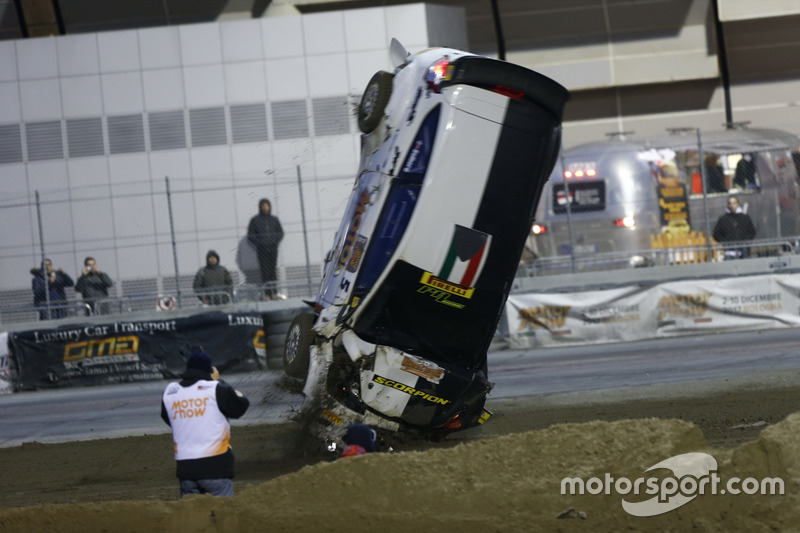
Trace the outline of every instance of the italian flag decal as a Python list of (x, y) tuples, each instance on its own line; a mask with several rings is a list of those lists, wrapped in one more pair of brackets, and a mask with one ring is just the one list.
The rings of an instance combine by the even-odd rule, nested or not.
[(485, 262), (491, 242), (491, 236), (473, 229), (455, 225), (453, 234), (444, 263), (437, 277), (467, 287), (472, 286), (479, 276)]

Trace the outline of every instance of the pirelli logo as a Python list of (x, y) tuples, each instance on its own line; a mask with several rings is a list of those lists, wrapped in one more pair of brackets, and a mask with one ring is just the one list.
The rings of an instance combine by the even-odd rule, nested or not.
[(471, 286), (470, 288), (461, 286), (436, 277), (431, 272), (424, 272), (420, 281), (424, 285), (467, 299), (471, 299), (475, 289)]
[(380, 376), (376, 374), (373, 378), (373, 382), (389, 387), (414, 397), (418, 397), (435, 404), (443, 405), (447, 405), (451, 403), (451, 400), (447, 400), (437, 396), (431, 395), (423, 391), (414, 388), (405, 384)]

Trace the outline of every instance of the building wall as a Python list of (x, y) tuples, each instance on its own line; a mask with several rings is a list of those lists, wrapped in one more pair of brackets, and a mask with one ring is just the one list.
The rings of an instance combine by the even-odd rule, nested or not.
[[(346, 9), (361, 2), (335, 3), (337, 11), (323, 11), (325, 2), (300, 5), (321, 10), (315, 13), (0, 42), (0, 248), (0, 288), (28, 286), (28, 270), (42, 257), (37, 216), (31, 202), (40, 191), (46, 254), (71, 273), (77, 273), (84, 255), (94, 255), (116, 279), (172, 275), (175, 270), (165, 178), (169, 176), (180, 273), (187, 276), (200, 266), (209, 247), (219, 251), (225, 264), (234, 268), (246, 225), (260, 197), (270, 197), (288, 233), (281, 250), (282, 268), (306, 264), (303, 228), (307, 228), (309, 262), (317, 265), (330, 243), (357, 164), (358, 135), (351, 112), (373, 71), (389, 68), (387, 47), (391, 37), (398, 37), (411, 52), (435, 45), (453, 46), (493, 57), (498, 48), (488, 3), (483, 0), (441, 0), (438, 5), (410, 4), (384, 8)], [(566, 147), (627, 131), (650, 135), (674, 128), (720, 129), (726, 120), (726, 96), (722, 86), (712, 0), (539, 0), (499, 3), (508, 59), (551, 76), (573, 91), (567, 107), (563, 141)], [(734, 121), (800, 133), (800, 15), (797, 8), (777, 0), (758, 5), (740, 0), (719, 0), (731, 84), (730, 99)], [(302, 178), (305, 221), (301, 217), (298, 175)]]
[[(216, 249), (225, 265), (235, 270), (248, 223), (262, 197), (270, 198), (287, 234), (281, 248), (280, 266), (284, 269), (307, 262), (317, 266), (330, 246), (357, 169), (359, 142), (353, 111), (368, 80), (378, 69), (390, 69), (388, 50), (391, 37), (398, 37), (412, 52), (449, 41), (467, 47), (462, 9), (419, 4), (284, 17), (240, 20), (0, 42), (0, 238), (0, 289), (30, 286), (29, 270), (40, 262), (42, 247), (54, 264), (76, 277), (87, 254), (116, 280), (175, 276), (171, 226), (175, 232), (179, 274), (190, 275), (205, 263), (206, 250)], [(38, 192), (41, 211), (42, 241), (34, 201)], [(303, 182), (301, 209), (299, 181)]]
[[(689, 127), (719, 130), (727, 120), (713, 9), (715, 1), (719, 7), (731, 83), (730, 100), (733, 122), (750, 122), (752, 126), (774, 127), (800, 134), (800, 32), (800, 3), (781, 0), (754, 1), (746, 0), (538, 0), (534, 2), (497, 1), (507, 59), (551, 76), (571, 90), (572, 96), (566, 107), (564, 143), (565, 147), (604, 138), (606, 134), (633, 131), (640, 134), (663, 133), (666, 128)], [(465, 7), (470, 52), (497, 57), (499, 47), (489, 2), (482, 0), (438, 0), (445, 4)]]

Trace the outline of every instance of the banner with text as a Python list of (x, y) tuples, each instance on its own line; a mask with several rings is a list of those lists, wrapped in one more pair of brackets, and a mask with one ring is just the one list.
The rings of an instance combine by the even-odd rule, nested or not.
[(753, 329), (800, 326), (800, 274), (775, 274), (712, 280), (690, 280), (671, 282), (648, 288), (630, 287), (572, 293), (514, 294), (509, 296), (505, 309), (509, 327), (510, 344), (514, 348), (540, 347), (586, 343), (630, 341), (652, 338), (709, 332), (737, 331)]
[(263, 320), (261, 314), (210, 312), (187, 317), (158, 319), (142, 321), (120, 321), (104, 324), (66, 326), (56, 329), (40, 329), (11, 333), (10, 341), (18, 368), (17, 382), (22, 389), (48, 388), (84, 384), (100, 384), (162, 379), (179, 376), (185, 370), (185, 362), (193, 346), (200, 345), (212, 358), (213, 362), (221, 371), (243, 361), (265, 356), (265, 346)]
[(13, 387), (8, 344), (8, 332), (0, 332), (0, 394), (13, 392)]

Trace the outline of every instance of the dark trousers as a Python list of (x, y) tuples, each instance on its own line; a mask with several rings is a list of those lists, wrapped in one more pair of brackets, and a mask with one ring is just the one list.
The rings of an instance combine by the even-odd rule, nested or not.
[(274, 296), (276, 292), (277, 266), (277, 247), (260, 247), (257, 251), (261, 280), (265, 287), (265, 295), (270, 296)]

